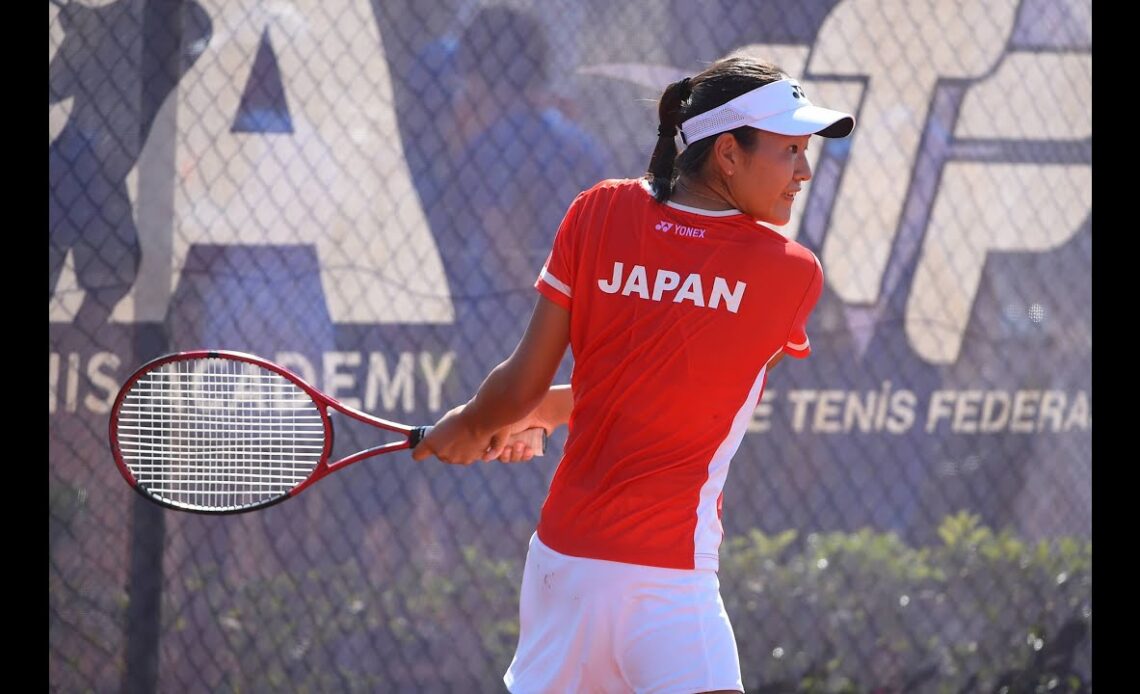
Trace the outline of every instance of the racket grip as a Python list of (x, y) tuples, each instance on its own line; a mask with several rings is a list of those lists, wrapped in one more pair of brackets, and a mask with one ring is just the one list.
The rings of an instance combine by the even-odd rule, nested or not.
[[(509, 438), (511, 442), (524, 441), (535, 451), (535, 456), (540, 456), (545, 455), (548, 435), (543, 427), (535, 427), (513, 435)], [(410, 447), (415, 448), (418, 444), (427, 434), (432, 428), (432, 426), (421, 426), (415, 428), (409, 436)]]
[(418, 426), (420, 427), (415, 427), (409, 436), (409, 447), (414, 449), (425, 436), (432, 427), (430, 426)]
[(547, 434), (545, 429), (541, 427), (535, 427), (514, 435), (510, 438), (510, 442), (523, 441), (529, 445), (535, 451), (535, 456), (541, 456), (545, 454), (547, 441)]

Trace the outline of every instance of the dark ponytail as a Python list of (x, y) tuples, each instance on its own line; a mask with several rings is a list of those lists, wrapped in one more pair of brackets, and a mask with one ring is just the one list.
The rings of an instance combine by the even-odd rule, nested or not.
[(665, 90), (659, 101), (659, 116), (658, 139), (649, 164), (649, 179), (656, 201), (661, 202), (668, 200), (672, 192), (674, 165), (677, 154), (675, 139), (680, 122), (684, 103), (691, 95), (690, 78), (687, 77), (669, 85)]
[[(706, 137), (690, 145), (678, 156), (675, 137), (681, 124), (686, 120), (723, 104), (747, 92), (783, 78), (784, 72), (776, 65), (751, 58), (739, 56), (717, 61), (696, 76), (672, 83), (666, 88), (659, 101), (659, 116), (658, 139), (649, 164), (648, 177), (655, 199), (663, 203), (671, 197), (674, 182), (679, 175), (700, 176), (717, 137)], [(751, 149), (755, 141), (755, 129), (746, 126), (729, 131), (744, 148)]]

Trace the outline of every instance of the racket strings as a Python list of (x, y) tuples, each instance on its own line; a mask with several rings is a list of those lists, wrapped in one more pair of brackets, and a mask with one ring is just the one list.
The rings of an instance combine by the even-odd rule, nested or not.
[(324, 421), (316, 404), (303, 389), (279, 374), (256, 365), (223, 358), (205, 358), (169, 363), (140, 377), (123, 400), (118, 421), (119, 446), (125, 463), (141, 486), (158, 498), (183, 507), (214, 510), (240, 509), (278, 498), (305, 480), (322, 459), (326, 435)]

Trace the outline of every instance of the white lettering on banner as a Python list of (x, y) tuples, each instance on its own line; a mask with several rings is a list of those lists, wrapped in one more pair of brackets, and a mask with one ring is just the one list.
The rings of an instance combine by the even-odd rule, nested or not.
[(799, 390), (793, 390), (788, 393), (788, 399), (793, 405), (793, 412), (792, 427), (793, 431), (800, 432), (804, 430), (808, 409), (816, 397), (815, 391)]
[(909, 341), (919, 355), (934, 363), (952, 363), (957, 360), (989, 251), (1045, 251), (1057, 247), (1071, 239), (1091, 209), (1092, 179), (1090, 166), (960, 163), (946, 165), (906, 307), (905, 328)]
[(1024, 389), (1010, 392), (994, 390), (936, 390), (930, 396), (925, 428), (926, 433), (932, 433), (947, 424), (949, 432), (968, 434), (987, 434), (1006, 432), (1026, 434), (1089, 431), (1092, 423), (1088, 397), (1085, 391), (1070, 393), (1059, 390)]
[(1056, 431), (1061, 430), (1064, 413), (1065, 398), (1064, 394), (1058, 391), (1045, 391), (1042, 398), (1040, 406), (1040, 420), (1044, 429), (1044, 422), (1049, 421), (1051, 430)]
[(789, 391), (787, 396), (792, 405), (792, 429), (797, 432), (828, 433), (834, 434), (856, 432), (862, 433), (881, 432), (900, 434), (910, 430), (915, 421), (918, 399), (915, 393), (908, 389), (895, 389), (890, 381), (885, 381), (877, 391), (811, 390), (806, 389)]
[[(120, 387), (113, 375), (119, 368), (121, 361), (117, 354), (110, 352), (97, 352), (88, 362), (86, 373), (95, 391), (87, 394), (84, 399), (85, 408), (89, 411), (99, 414), (109, 414)], [(96, 393), (103, 394), (97, 397)]]
[[(987, 256), (990, 251), (1041, 252), (1055, 248), (1072, 238), (1091, 211), (1091, 165), (1019, 164), (949, 162), (944, 167), (908, 299), (905, 332), (917, 353), (932, 364), (956, 362)], [(1091, 135), (1091, 54), (1007, 53), (994, 74), (972, 86), (964, 97), (954, 135), (960, 138), (1077, 140)], [(906, 178), (885, 175), (891, 162), (893, 135), (874, 128), (868, 134), (857, 128), (822, 255), (829, 283), (845, 301), (856, 303), (876, 303), (901, 214)], [(1040, 93), (1049, 93), (1058, 81), (1078, 91), (1056, 108), (1039, 109)], [(901, 128), (904, 147), (917, 147), (917, 139), (904, 124)], [(911, 167), (918, 151), (908, 151), (905, 165)], [(916, 124), (925, 125), (925, 111)], [(875, 115), (862, 115), (864, 124)]]
[[(1061, 430), (1068, 431), (1075, 429), (1088, 430), (1091, 426), (1092, 421), (1089, 402), (1085, 393), (1082, 391), (1076, 394), (1068, 415)], [(1064, 397), (1063, 392), (1060, 396)]]
[[(966, 92), (955, 128), (955, 135), (964, 138), (991, 139), (1018, 138), (1040, 140), (1081, 140), (1092, 136), (1091, 85), (1092, 63), (1091, 53), (1052, 52), (1008, 52), (994, 74), (976, 83)], [(1052, 93), (1062, 84), (1067, 98), (1051, 98), (1047, 109), (1041, 107), (1041, 93)]]
[[(147, 229), (140, 229), (141, 261), (139, 276), (163, 272), (158, 265), (169, 261), (174, 291), (192, 243), (248, 245), (313, 244), (318, 257), (325, 299), (333, 323), (452, 323), (454, 314), (442, 262), (408, 170), (394, 112), (394, 96), (383, 44), (370, 3), (360, 0), (333, 0), (267, 4), (251, 0), (204, 0), (204, 8), (220, 30), (169, 98), (179, 99), (177, 165), (181, 176), (176, 188), (173, 258), (151, 251)], [(271, 37), (294, 122), (292, 135), (230, 132), (264, 30)], [(136, 301), (137, 284), (111, 314), (115, 322), (162, 321), (168, 304)], [(321, 50), (321, 46), (337, 45), (337, 51)], [(67, 315), (57, 306), (55, 316)]]
[(813, 431), (825, 433), (837, 433), (841, 431), (840, 417), (842, 413), (841, 406), (844, 399), (844, 391), (832, 389), (817, 392), (817, 401), (813, 423)]
[(959, 407), (955, 408), (953, 423), (953, 430), (969, 433), (975, 433), (978, 429), (977, 419), (980, 412), (982, 397), (981, 391), (972, 390), (959, 393)]
[[(989, 433), (1001, 430), (1007, 426), (1009, 420), (1010, 402), (1008, 394), (1001, 391), (990, 391), (985, 394), (983, 400), (979, 426), (980, 432)], [(1063, 402), (1063, 394), (1060, 398)]]
[(443, 353), (433, 365), (436, 356), (429, 352), (420, 352), (419, 359), (421, 371), (428, 385), (428, 409), (433, 412), (441, 409), (442, 403), (442, 390), (444, 382), (452, 370), (455, 360), (455, 352), (449, 352)]
[[(410, 413), (416, 410), (416, 393), (426, 393), (428, 411), (439, 412), (443, 405), (443, 386), (452, 375), (457, 355), (451, 351), (438, 354), (426, 351), (391, 354), (368, 352), (366, 371), (361, 375), (360, 368), (365, 361), (363, 352), (337, 351), (320, 354), (321, 381), (317, 381), (318, 371), (311, 360), (302, 353), (283, 351), (274, 355), (274, 361), (317, 389), (347, 405), (368, 412)], [(125, 370), (123, 357), (113, 352), (97, 351), (91, 354), (49, 352), (49, 415), (82, 412), (105, 415), (110, 412), (122, 383), (133, 369)], [(254, 400), (269, 395), (257, 389), (246, 392), (239, 389), (233, 393), (238, 397)], [(247, 372), (256, 373), (257, 369), (251, 365)], [(364, 389), (363, 408), (359, 393)]]
[(930, 399), (925, 432), (932, 433), (936, 428), (939, 420), (949, 417), (953, 413), (954, 393), (951, 391), (938, 390), (933, 393)]
[(608, 279), (602, 278), (598, 280), (598, 286), (604, 293), (616, 294), (620, 286), (622, 296), (636, 295), (643, 299), (661, 302), (665, 293), (681, 287), (671, 300), (674, 304), (690, 300), (695, 306), (717, 309), (723, 300), (725, 308), (732, 313), (737, 313), (747, 286), (745, 282), (736, 281), (733, 289), (729, 289), (728, 281), (721, 277), (713, 276), (712, 290), (707, 302), (701, 293), (702, 283), (700, 275), (695, 273), (688, 274), (682, 286), (679, 273), (664, 269), (657, 270), (651, 295), (648, 286), (647, 271), (644, 266), (634, 264), (623, 284), (624, 263), (614, 261), (612, 278)]
[[(845, 302), (860, 304), (876, 303), (900, 220), (918, 153), (935, 87), (941, 79), (980, 79), (1000, 62), (1016, 19), (1017, 0), (962, 0), (949, 13), (938, 3), (913, 3), (906, 0), (848, 0), (836, 6), (821, 26), (808, 67), (810, 73), (869, 78), (858, 118), (860, 125), (851, 137), (850, 152), (841, 181), (821, 259), (831, 285)], [(867, 40), (851, 42), (850, 26), (859, 26)], [(897, 64), (905, 55), (907, 70), (900, 71)]]
[(59, 380), (60, 354), (53, 352), (49, 356), (49, 414), (53, 414), (56, 412), (58, 399), (57, 392)]
[[(92, 354), (86, 361), (86, 370), (82, 369), (84, 358), (79, 352), (67, 352), (65, 366), (62, 354), (53, 351), (49, 355), (49, 414), (57, 414), (59, 408), (61, 381), (63, 392), (63, 412), (76, 413), (81, 402), (85, 410), (97, 414), (108, 414), (119, 389), (118, 378), (115, 373), (122, 363), (120, 357), (112, 352), (100, 351)], [(86, 386), (89, 381), (91, 388), (83, 390), (83, 397), (80, 401), (81, 385)], [(86, 380), (80, 377), (81, 372), (86, 375)]]
[(77, 411), (78, 378), (80, 362), (80, 354), (72, 352), (68, 354), (68, 361), (66, 387), (65, 410), (71, 414)]
[(382, 396), (382, 407), (386, 410), (395, 410), (397, 401), (401, 401), (406, 412), (414, 408), (414, 354), (407, 352), (401, 353), (397, 362), (394, 374), (389, 371), (386, 356), (378, 351), (369, 354), (369, 375), (366, 382), (366, 393), (365, 398), (366, 406), (369, 410), (376, 409), (378, 396)]
[(360, 366), (361, 356), (359, 352), (336, 352), (325, 352), (323, 356), (323, 381), (325, 394), (354, 409), (361, 410), (361, 402), (359, 398), (353, 397), (342, 397), (341, 393), (342, 389), (354, 392), (356, 385), (355, 375), (349, 373), (344, 373), (339, 370), (341, 366), (354, 367)]
[(1019, 391), (1015, 396), (1011, 418), (1010, 431), (1022, 433), (1030, 433), (1034, 431), (1034, 423), (1036, 419), (1037, 405), (1041, 395), (1041, 391)]
[[(435, 413), (443, 408), (443, 389), (456, 364), (456, 352), (449, 351), (437, 354), (430, 351), (389, 353), (377, 352), (329, 351), (319, 355), (319, 372), (310, 358), (298, 352), (277, 352), (274, 360), (321, 391), (356, 409), (398, 419), (417, 410), (416, 394), (427, 394), (426, 410)], [(970, 435), (1017, 434), (1043, 434), (1090, 431), (1092, 424), (1089, 395), (1084, 391), (1028, 389), (1006, 390), (943, 389), (930, 392), (926, 402), (925, 433), (945, 432)], [(919, 397), (912, 389), (896, 387), (890, 380), (871, 390), (797, 389), (787, 391), (781, 400), (776, 390), (766, 390), (750, 419), (748, 432), (769, 432), (775, 421), (789, 421), (792, 431), (826, 435), (884, 433), (899, 435), (911, 430), (920, 416)], [(134, 369), (124, 370), (122, 357), (111, 351), (49, 353), (49, 415), (79, 412), (107, 415), (124, 379)], [(264, 392), (238, 393), (238, 397), (260, 398)]]
[(885, 430), (893, 434), (901, 434), (910, 430), (916, 419), (916, 408), (918, 400), (914, 392), (909, 390), (900, 390), (892, 395), (890, 400), (888, 414), (884, 422)]
[(361, 379), (354, 373), (343, 373), (342, 367), (358, 368), (364, 361), (361, 352), (327, 352), (322, 355), (324, 381), (318, 385), (314, 377), (316, 370), (306, 357), (298, 353), (286, 352), (278, 353), (278, 363), (292, 370), (315, 387), (345, 404), (365, 412), (383, 411), (409, 413), (416, 409), (417, 378), (423, 381), (427, 391), (428, 409), (434, 413), (442, 408), (442, 389), (454, 366), (456, 355), (451, 350), (438, 356), (430, 352), (401, 352), (395, 357), (394, 368), (389, 366), (389, 355), (374, 351), (367, 354), (367, 370), (363, 377), (363, 401), (353, 393), (359, 393)]
[[(935, 390), (927, 399), (925, 433), (932, 434), (941, 428), (951, 433), (983, 435), (1007, 432), (1012, 433), (1039, 434), (1087, 431), (1092, 427), (1088, 394), (1082, 390), (1071, 394), (1061, 390)], [(909, 389), (897, 389), (889, 382), (884, 382), (878, 391), (855, 391), (802, 389), (787, 391), (786, 399), (790, 406), (790, 422), (793, 431), (817, 434), (872, 433), (883, 432), (898, 435), (911, 431), (920, 413), (918, 394)]]

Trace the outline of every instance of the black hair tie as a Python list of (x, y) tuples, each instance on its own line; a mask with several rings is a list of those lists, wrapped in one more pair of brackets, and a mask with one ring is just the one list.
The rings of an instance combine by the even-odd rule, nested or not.
[(658, 125), (657, 133), (659, 138), (665, 137), (670, 138), (675, 137), (677, 130), (677, 126), (666, 126), (663, 124)]

